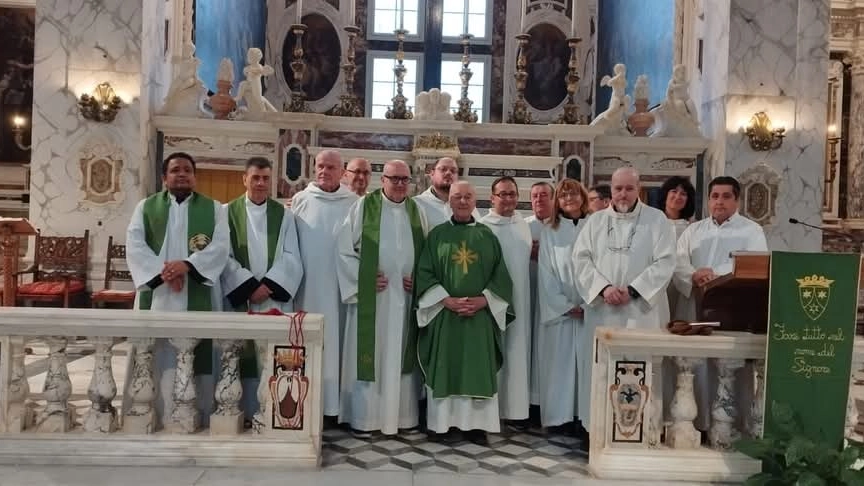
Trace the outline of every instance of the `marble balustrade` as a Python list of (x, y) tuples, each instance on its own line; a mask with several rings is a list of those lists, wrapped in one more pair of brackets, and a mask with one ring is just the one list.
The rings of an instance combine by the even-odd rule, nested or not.
[[(318, 467), (321, 459), (321, 365), (323, 318), (316, 314), (306, 315), (302, 321), (302, 342), (288, 340), (294, 316), (268, 316), (233, 313), (171, 312), (93, 309), (6, 308), (0, 326), (0, 464), (173, 465), (191, 464), (215, 466), (249, 465), (304, 467)], [(91, 404), (80, 419), (70, 401), (73, 385), (68, 374), (66, 347), (77, 336), (86, 336), (94, 351), (92, 377), (86, 390), (76, 390), (76, 394), (85, 393)], [(193, 364), (197, 344), (203, 339), (212, 339), (218, 362), (214, 369), (214, 407), (209, 418), (200, 416)], [(252, 429), (245, 429), (241, 405), (244, 391), (240, 379), (240, 357), (247, 340), (254, 340), (261, 376), (260, 387), (247, 390), (259, 397), (260, 409), (255, 411)], [(159, 428), (156, 407), (159, 374), (154, 352), (158, 346), (171, 347), (178, 357), (170, 397), (163, 397), (171, 414)], [(26, 342), (37, 338), (48, 344), (48, 363), (42, 395), (31, 393), (24, 364)], [(112, 367), (112, 348), (124, 338), (132, 347), (125, 367), (118, 376), (125, 376), (125, 387), (118, 387)]]
[[(739, 332), (717, 332), (710, 336), (677, 336), (662, 330), (617, 329), (601, 327), (595, 332), (595, 358), (592, 375), (589, 470), (602, 479), (707, 482), (740, 482), (761, 470), (761, 463), (734, 451), (731, 446), (736, 438), (761, 435), (763, 421), (766, 336)], [(853, 355), (852, 374), (846, 420), (848, 437), (858, 420), (854, 376), (864, 361), (864, 338), (856, 336)], [(697, 398), (700, 388), (708, 391), (710, 403), (710, 427), (706, 430), (707, 442), (703, 445), (701, 432), (695, 428), (698, 413)], [(674, 392), (664, 393), (663, 386), (675, 385)], [(664, 407), (664, 397), (671, 397), (671, 403)]]

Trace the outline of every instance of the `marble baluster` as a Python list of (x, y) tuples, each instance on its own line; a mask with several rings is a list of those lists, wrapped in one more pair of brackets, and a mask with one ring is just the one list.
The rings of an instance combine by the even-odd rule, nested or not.
[(266, 419), (267, 413), (267, 404), (270, 399), (269, 384), (269, 380), (272, 374), (268, 365), (268, 346), (266, 341), (255, 341), (256, 351), (257, 352), (260, 377), (257, 394), (259, 409), (253, 416), (253, 431), (260, 433), (267, 429), (267, 423)]
[(751, 437), (761, 437), (762, 435), (764, 420), (764, 410), (765, 384), (764, 380), (765, 372), (765, 360), (753, 360), (754, 397), (750, 409), (750, 413), (748, 423), (748, 432)]
[(68, 339), (62, 336), (52, 336), (47, 338), (49, 350), (49, 362), (43, 389), (43, 394), (47, 402), (46, 406), (38, 420), (37, 429), (40, 432), (56, 433), (69, 431), (73, 427), (72, 412), (67, 401), (71, 395), (72, 387), (68, 372), (66, 351)]
[(742, 359), (717, 359), (716, 363), (718, 371), (717, 393), (713, 402), (711, 414), (712, 422), (709, 433), (709, 442), (713, 448), (720, 450), (726, 450), (730, 448), (733, 441), (740, 437), (740, 432), (734, 428), (738, 415), (735, 385), (735, 374), (737, 370), (745, 366), (746, 362)]
[(662, 371), (664, 356), (654, 356), (651, 361), (650, 394), (646, 411), (647, 425), (646, 441), (649, 447), (657, 447), (661, 445), (661, 438), (663, 426), (663, 388)]
[(111, 360), (114, 337), (88, 337), (89, 341), (95, 346), (94, 369), (88, 389), (88, 397), (91, 401), (91, 406), (84, 420), (84, 431), (91, 432), (111, 433), (117, 431), (117, 411), (112, 403), (117, 393), (117, 387), (114, 379)]
[(170, 338), (169, 343), (177, 350), (177, 364), (174, 378), (173, 391), (173, 406), (169, 423), (165, 424), (165, 429), (173, 433), (181, 433), (190, 434), (196, 432), (200, 423), (200, 416), (195, 402), (197, 398), (193, 366), (194, 358), (194, 349), (201, 339), (195, 338)]
[(155, 338), (136, 338), (129, 341), (134, 347), (133, 366), (132, 370), (131, 381), (127, 388), (127, 393), (131, 404), (124, 414), (123, 423), (123, 432), (133, 434), (148, 434), (153, 432), (155, 423), (154, 401), (156, 397), (153, 362), (153, 350), (155, 342)]
[(694, 382), (693, 366), (698, 362), (698, 358), (675, 357), (674, 361), (678, 369), (676, 388), (670, 409), (670, 414), (673, 422), (667, 431), (667, 446), (677, 449), (693, 449), (700, 446), (701, 434), (695, 429), (693, 422), (698, 414), (698, 410), (693, 388)]
[(239, 406), (243, 390), (241, 384), (239, 369), (240, 350), (242, 349), (244, 342), (240, 340), (217, 340), (216, 344), (221, 351), (219, 380), (216, 385), (215, 394), (216, 409), (210, 418), (210, 435), (235, 435), (243, 432), (243, 414)]
[[(846, 217), (856, 219), (864, 218), (864, 125), (854, 122), (849, 124), (848, 131), (847, 181), (846, 196)], [(850, 120), (860, 120), (864, 115), (864, 52), (858, 52), (852, 58), (851, 75)]]
[(11, 361), (11, 375), (9, 383), (8, 400), (8, 408), (6, 425), (6, 432), (13, 433), (20, 433), (29, 427), (34, 422), (33, 403), (28, 401), (30, 390), (29, 383), (25, 375), (25, 341), (23, 337), (10, 337)]

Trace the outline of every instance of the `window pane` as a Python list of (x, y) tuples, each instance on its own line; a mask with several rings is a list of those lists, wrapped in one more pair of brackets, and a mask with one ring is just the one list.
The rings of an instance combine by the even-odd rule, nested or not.
[(407, 71), (404, 78), (404, 83), (416, 83), (417, 77), (417, 61), (412, 59), (407, 59), (402, 62)]
[(451, 13), (459, 13), (461, 14), (464, 10), (464, 0), (444, 0), (443, 5), (443, 12), (446, 13), (450, 12)]
[[(468, 98), (473, 102), (471, 110), (476, 111), (479, 119), (483, 119), (486, 104), (484, 97), (484, 92), (485, 72), (488, 67), (485, 62), (474, 60), (469, 66), (472, 72), (472, 77), (469, 83), (468, 94)], [(450, 104), (452, 109), (458, 109), (458, 102), (461, 97), (461, 80), (458, 75), (462, 68), (461, 61), (452, 58), (442, 61), (441, 68), (441, 90), (450, 94), (451, 98)]]
[(387, 33), (392, 34), (397, 25), (396, 12), (395, 10), (376, 10), (374, 16), (374, 29), (376, 33)]
[(474, 103), (473, 107), (479, 107), (483, 106), (483, 89), (482, 85), (469, 85), (468, 96)]
[(459, 72), (461, 69), (461, 63), (457, 61), (442, 61), (441, 74), (441, 84), (450, 83), (456, 84), (459, 79)]
[(484, 0), (469, 0), (468, 5), (469, 3), (469, 14), (485, 14), (487, 9), (487, 2)]
[(393, 82), (393, 75), (392, 70), (394, 62), (392, 59), (382, 58), (373, 58), (373, 81), (382, 81)]
[(416, 12), (418, 9), (418, 0), (404, 0), (404, 8), (406, 12), (410, 10)]
[(470, 84), (473, 85), (482, 85), (485, 79), (484, 75), (485, 71), (485, 63), (481, 62), (472, 62), (469, 66), (473, 74)]
[(373, 87), (372, 98), (373, 104), (381, 104), (391, 99), (394, 94), (394, 84), (392, 83), (374, 82)]
[[(476, 37), (481, 38), (486, 38), (486, 16), (482, 14), (478, 15), (474, 14), (470, 14), (468, 19), (469, 23), (469, 32)], [(460, 25), (460, 30), (462, 27)]]
[(397, 0), (375, 0), (374, 5), (376, 10), (383, 9), (397, 10)]
[(417, 35), (419, 31), (418, 19), (418, 15), (417, 11), (410, 11), (406, 9), (404, 17), (404, 28), (408, 31), (410, 35)]
[(372, 108), (371, 118), (383, 119), (385, 116), (387, 110), (387, 106), (373, 105)]
[(460, 13), (443, 13), (442, 35), (445, 37), (459, 37), (464, 31), (464, 16)]

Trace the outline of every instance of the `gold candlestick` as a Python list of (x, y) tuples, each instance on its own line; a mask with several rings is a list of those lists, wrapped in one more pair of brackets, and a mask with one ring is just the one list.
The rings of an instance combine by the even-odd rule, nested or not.
[(290, 112), (310, 112), (309, 108), (306, 102), (306, 95), (303, 90), (302, 83), (306, 68), (305, 60), (303, 59), (304, 53), (302, 42), (302, 38), (307, 29), (306, 24), (294, 24), (289, 28), (295, 35), (295, 44), (292, 52), (293, 58), (291, 64), (294, 80), (290, 102), (285, 109)]
[(516, 98), (513, 104), (513, 108), (508, 119), (508, 123), (527, 124), (532, 124), (532, 116), (528, 108), (528, 104), (524, 97), (524, 93), (527, 83), (528, 78), (526, 48), (531, 36), (528, 34), (523, 33), (516, 35), (518, 45), (516, 63), (516, 71), (514, 75), (517, 93)]
[(345, 59), (341, 67), (344, 73), (345, 89), (345, 93), (340, 96), (340, 104), (333, 109), (332, 114), (336, 116), (355, 117), (363, 117), (363, 109), (360, 105), (358, 98), (354, 93), (354, 79), (356, 72), (355, 40), (360, 31), (358, 27), (351, 25), (344, 28), (348, 36), (348, 45), (346, 51)]
[(413, 115), (410, 108), (407, 107), (407, 99), (403, 94), (404, 77), (407, 71), (403, 63), (404, 59), (404, 43), (405, 35), (409, 32), (401, 28), (393, 32), (397, 35), (398, 45), (396, 56), (397, 65), (393, 69), (396, 79), (396, 84), (397, 94), (392, 99), (393, 105), (389, 107), (384, 116), (388, 119), (412, 119)]
[(560, 124), (578, 124), (583, 122), (583, 119), (579, 116), (578, 107), (575, 101), (575, 95), (578, 89), (578, 84), (581, 78), (578, 73), (578, 68), (577, 45), (581, 42), (581, 38), (574, 38), (567, 39), (568, 46), (570, 47), (571, 53), (568, 65), (568, 71), (565, 77), (566, 87), (568, 95), (567, 102), (564, 106), (564, 111), (557, 121)]
[(470, 40), (473, 36), (466, 32), (461, 37), (461, 45), (463, 46), (462, 65), (462, 70), (460, 71), (461, 87), (461, 97), (458, 102), (459, 108), (454, 114), (454, 120), (470, 123), (476, 123), (478, 119), (477, 112), (470, 109), (474, 102), (468, 98), (468, 91), (470, 80), (473, 74), (469, 67), (470, 63)]

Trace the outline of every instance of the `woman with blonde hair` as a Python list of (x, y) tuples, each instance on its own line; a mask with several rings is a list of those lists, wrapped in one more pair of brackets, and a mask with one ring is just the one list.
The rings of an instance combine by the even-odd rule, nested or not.
[[(558, 185), (554, 193), (553, 214), (541, 233), (538, 261), (538, 299), (539, 311), (538, 340), (539, 383), (541, 422), (543, 426), (560, 430), (562, 426), (574, 421), (574, 417), (588, 417), (590, 391), (579, 389), (577, 394), (577, 377), (590, 372), (591, 338), (584, 335), (583, 312), (581, 305), (583, 301), (576, 290), (573, 253), (573, 246), (588, 214), (588, 195), (581, 183), (572, 179), (563, 179)], [(580, 380), (587, 384), (589, 380)]]

